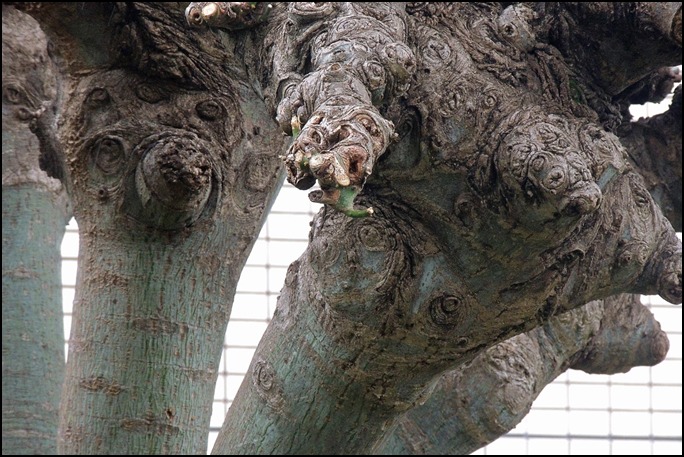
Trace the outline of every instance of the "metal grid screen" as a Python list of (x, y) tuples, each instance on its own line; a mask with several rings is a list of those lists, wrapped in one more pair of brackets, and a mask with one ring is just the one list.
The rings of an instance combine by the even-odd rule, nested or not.
[[(476, 454), (682, 454), (682, 310), (655, 297), (644, 297), (669, 337), (671, 344), (667, 359), (654, 368), (635, 368), (626, 374), (609, 376), (589, 375), (573, 370), (567, 372), (546, 388), (534, 404), (531, 413), (509, 434), (480, 450)], [(306, 194), (286, 184), (278, 197), (240, 278), (225, 342), (214, 399), (209, 446), (211, 450), (226, 413), (248, 367), (255, 349), (272, 315), (289, 264), (300, 256), (306, 247), (310, 220), (320, 206), (309, 203)], [(67, 229), (63, 245), (63, 291), (65, 319), (65, 335), (69, 335), (77, 265), (78, 243), (77, 227), (73, 221)], [(636, 116), (653, 115), (669, 105), (667, 100), (659, 106), (632, 107)]]

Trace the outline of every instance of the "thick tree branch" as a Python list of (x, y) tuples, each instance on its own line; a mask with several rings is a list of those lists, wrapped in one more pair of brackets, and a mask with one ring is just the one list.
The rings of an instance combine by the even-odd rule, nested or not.
[(637, 295), (620, 295), (593, 302), (565, 314), (553, 318), (543, 326), (503, 342), (485, 351), (469, 363), (440, 377), (430, 398), (423, 404), (411, 410), (398, 420), (396, 427), (376, 449), (377, 454), (465, 455), (490, 443), (512, 429), (528, 414), (533, 402), (545, 387), (568, 368), (581, 369), (588, 372), (609, 374), (626, 371), (636, 366), (652, 366), (663, 360), (669, 347), (667, 337), (646, 307), (642, 306)]
[(630, 106), (635, 104), (640, 105), (648, 102), (653, 103), (660, 103), (671, 94), (676, 84), (682, 81), (681, 69), (677, 67), (662, 67), (648, 75), (622, 92), (614, 101), (622, 103), (623, 115), (627, 118), (631, 118), (629, 111)]
[[(554, 18), (541, 16), (527, 5), (439, 3), (411, 5), (406, 22), (417, 67), (396, 119), (400, 140), (385, 151), (358, 200), (376, 210), (375, 217), (353, 220), (336, 211), (324, 210), (315, 219), (307, 252), (291, 267), (274, 316), (227, 418), (214, 453), (367, 453), (396, 417), (420, 402), (438, 375), (468, 362), (489, 347), (542, 324), (555, 315), (616, 293), (657, 293), (673, 303), (681, 303), (681, 243), (626, 158), (618, 138), (603, 127), (605, 112), (620, 114), (610, 95), (548, 41), (547, 32)], [(335, 34), (345, 21), (363, 22), (373, 9), (360, 9), (356, 14), (308, 26), (312, 63), (316, 62), (317, 43), (346, 42)], [(600, 112), (581, 90), (592, 85), (595, 97), (607, 110)], [(342, 63), (353, 62), (356, 49), (350, 45), (349, 56), (342, 51)], [(300, 408), (306, 398), (315, 408)], [(303, 103), (306, 116), (315, 111)], [(295, 110), (285, 111), (280, 124)]]
[(584, 371), (588, 373), (607, 374), (624, 373), (637, 366), (652, 366), (661, 362), (665, 357), (669, 348), (669, 340), (648, 308), (642, 305), (638, 295), (616, 295), (603, 300), (603, 308), (598, 331), (594, 333), (583, 349), (571, 361), (570, 368)]
[[(308, 189), (318, 180), (322, 190), (310, 193), (312, 201), (328, 204), (350, 216), (372, 215), (372, 209), (354, 210), (354, 199), (371, 173), (377, 158), (387, 149), (395, 126), (380, 115), (378, 108), (406, 92), (415, 67), (415, 56), (406, 44), (407, 36), (403, 5), (367, 4), (362, 6), (346, 2), (342, 3), (292, 3), (285, 7), (273, 8), (267, 40), (273, 43), (269, 50), (272, 86), (277, 88), (277, 119), (284, 132), (296, 136), (285, 158), (289, 181), (299, 188)], [(232, 29), (254, 25), (253, 17), (271, 9), (265, 4), (200, 2), (191, 4), (185, 12), (190, 24)], [(319, 33), (321, 20), (325, 20), (327, 25), (325, 34)]]
[[(356, 6), (352, 3), (324, 4), (303, 4), (293, 3), (286, 7), (274, 8), (270, 35), (280, 37), (269, 51), (272, 73), (276, 79), (270, 83), (277, 87), (278, 100), (277, 119), (284, 132), (296, 136), (285, 158), (289, 181), (299, 188), (308, 190), (318, 179), (321, 189), (310, 194), (312, 201), (328, 204), (350, 216), (372, 215), (372, 209), (355, 210), (353, 205), (354, 199), (371, 173), (376, 160), (385, 151), (393, 134), (393, 124), (382, 117), (376, 107), (404, 93), (415, 66), (415, 58), (406, 44), (406, 26), (403, 12), (398, 7), (378, 6)], [(191, 24), (233, 29), (255, 25), (262, 16), (272, 8), (265, 4), (200, 2), (191, 4), (186, 11), (186, 17)], [(329, 26), (325, 35), (320, 34), (306, 47), (294, 45), (316, 34), (310, 23), (325, 19)], [(304, 69), (306, 76), (300, 75), (301, 63), (306, 60), (310, 61)]]
[[(274, 4), (265, 23), (250, 15), (250, 3), (236, 9), (188, 9), (189, 18), (226, 28), (253, 27), (248, 33), (179, 29), (178, 5), (127, 3), (75, 10), (70, 6), (38, 6), (34, 10), (58, 45), (71, 76), (62, 130), (84, 244), (72, 359), (62, 435), (68, 450), (83, 452), (202, 452), (198, 437), (206, 429), (207, 407), (226, 311), (240, 268), (270, 198), (279, 141), (259, 128), (270, 125), (260, 96), (261, 84), (282, 131), (297, 135), (285, 158), (290, 180), (302, 189), (321, 184), (311, 198), (328, 204), (314, 221), (309, 248), (290, 268), (277, 310), (218, 438), (215, 453), (361, 453), (370, 451), (397, 417), (423, 401), (439, 374), (462, 367), (490, 347), (536, 327), (587, 302), (623, 292), (657, 293), (673, 303), (681, 302), (681, 245), (613, 131), (621, 121), (621, 93), (647, 74), (681, 57), (681, 9), (643, 4), (410, 3), (313, 3)], [(89, 41), (93, 32), (68, 23), (75, 12), (101, 26), (102, 37)], [(351, 219), (357, 202), (376, 209), (374, 218)], [(605, 366), (588, 350), (581, 359), (585, 367)], [(246, 69), (237, 55), (251, 46), (259, 51), (246, 58)], [(200, 401), (176, 392), (168, 386), (203, 397)], [(106, 328), (106, 339), (100, 336), (91, 322)], [(226, 244), (238, 254), (229, 263)], [(191, 263), (196, 252), (212, 253)]]
[[(404, 15), (397, 9), (388, 6), (360, 7), (349, 2), (337, 6), (338, 11), (327, 18), (329, 25), (326, 35), (319, 35), (310, 48), (311, 69), (301, 82), (290, 81), (279, 88), (283, 97), (278, 107), (278, 121), (285, 132), (291, 132), (290, 122), (303, 124), (302, 132), (295, 139), (285, 158), (289, 179), (297, 188), (308, 189), (317, 179), (322, 189), (309, 195), (312, 201), (329, 204), (349, 215), (358, 214), (353, 208), (353, 200), (373, 170), (374, 164), (387, 147), (394, 130), (393, 124), (382, 117), (376, 107), (404, 94), (415, 67), (415, 57), (405, 43), (407, 34)], [(295, 6), (289, 11), (290, 19), (285, 26), (306, 28), (310, 19), (309, 14), (300, 14)], [(284, 55), (285, 47), (275, 52), (275, 59), (282, 60), (290, 57)]]
[(549, 31), (551, 42), (560, 49), (566, 58), (576, 64), (586, 68), (586, 74), (593, 74), (594, 82), (613, 97), (659, 67), (678, 65), (681, 61), (682, 43), (681, 2), (563, 2), (545, 4), (541, 6), (554, 16)]

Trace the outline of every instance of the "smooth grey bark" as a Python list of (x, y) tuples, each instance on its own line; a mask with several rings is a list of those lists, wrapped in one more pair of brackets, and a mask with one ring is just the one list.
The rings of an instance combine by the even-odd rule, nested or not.
[(59, 52), (65, 80), (58, 135), (66, 159), (80, 235), (79, 267), (66, 378), (61, 404), (59, 442), (62, 454), (205, 454), (214, 389), (225, 331), (239, 275), (282, 180), (280, 156), (285, 142), (266, 109), (260, 89), (233, 55), (234, 40), (208, 32), (186, 30), (181, 5), (165, 3), (53, 3), (22, 6), (37, 18)]
[(34, 20), (10, 6), (3, 5), (2, 126), (2, 357), (2, 455), (35, 455), (56, 454), (59, 399), (64, 376), (64, 333), (62, 321), (62, 303), (60, 247), (68, 214), (68, 201), (64, 186), (41, 169), (40, 162), (51, 152), (44, 150), (35, 134), (46, 111), (51, 109), (56, 93), (56, 78), (48, 57), (47, 40)]

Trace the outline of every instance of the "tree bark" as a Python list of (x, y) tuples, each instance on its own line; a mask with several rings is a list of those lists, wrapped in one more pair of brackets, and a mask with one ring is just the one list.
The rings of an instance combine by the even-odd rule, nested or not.
[[(469, 362), (489, 347), (547, 322), (551, 317), (620, 292), (657, 294), (674, 303), (681, 303), (681, 244), (633, 166), (614, 131), (622, 122), (620, 104), (612, 97), (662, 66), (676, 64), (681, 57), (681, 41), (672, 38), (671, 27), (651, 27), (656, 9), (637, 3), (627, 21), (619, 4), (589, 6), (556, 4), (534, 10), (523, 4), (408, 4), (405, 11), (378, 3), (307, 6), (303, 14), (296, 5), (274, 13), (266, 41), (281, 128), (290, 133), (290, 115), (303, 126), (286, 157), (290, 182), (305, 189), (317, 179), (322, 189), (310, 197), (328, 205), (314, 220), (308, 251), (291, 266), (275, 315), (260, 344), (214, 449), (214, 453), (369, 453), (398, 416), (424, 400), (439, 374)], [(624, 61), (612, 74), (594, 71), (613, 59), (600, 44), (635, 32), (646, 35), (650, 61)], [(357, 195), (356, 203), (373, 208), (375, 217), (355, 220), (347, 217), (349, 205), (340, 203), (345, 192)], [(357, 119), (336, 108), (337, 100), (367, 115)], [(606, 37), (600, 25), (608, 16), (618, 27)], [(586, 42), (598, 44), (597, 53), (580, 52)], [(559, 12), (567, 23), (583, 24), (575, 30), (556, 21)], [(296, 44), (268, 37), (297, 37)], [(677, 9), (667, 17), (676, 28)]]
[[(304, 3), (198, 2), (185, 9), (190, 25), (226, 28), (221, 32), (183, 29), (176, 4), (25, 4), (57, 45), (69, 76), (60, 131), (83, 239), (72, 358), (62, 412), (63, 451), (81, 453), (200, 453), (222, 333), (237, 276), (271, 197), (280, 142), (267, 123), (274, 116), (281, 131), (295, 138), (284, 157), (289, 180), (302, 190), (320, 184), (309, 198), (326, 205), (313, 222), (310, 246), (290, 268), (276, 311), (218, 439), (213, 453), (368, 453), (403, 413), (424, 402), (442, 373), (460, 369), (491, 347), (547, 323), (554, 316), (621, 292), (657, 294), (674, 303), (681, 303), (681, 244), (656, 202), (617, 135), (625, 105), (656, 70), (681, 61), (681, 9), (677, 4), (617, 3)], [(530, 378), (543, 385), (550, 371), (536, 370)]]
[(34, 132), (38, 129), (39, 119), (54, 101), (56, 80), (48, 55), (46, 38), (34, 20), (11, 7), (3, 5), (3, 67), (2, 228), (2, 335), (2, 451), (3, 455), (56, 454), (59, 400), (64, 374), (64, 333), (62, 321), (61, 261), (60, 247), (68, 214), (68, 201), (64, 186), (45, 172), (38, 163), (50, 152), (42, 149)]
[(181, 8), (176, 4), (60, 3), (24, 5), (40, 22), (60, 52), (66, 77), (59, 133), (73, 187), (74, 211), (80, 230), (79, 266), (69, 358), (60, 414), (60, 452), (73, 454), (205, 454), (212, 401), (224, 336), (238, 277), (281, 182), (279, 158), (284, 142), (267, 111), (258, 84), (253, 84), (243, 65), (232, 56), (234, 40), (210, 32), (187, 30)]
[(610, 96), (624, 96), (627, 89), (659, 67), (678, 64), (681, 60), (682, 31), (681, 22), (682, 14), (680, 2), (561, 2), (541, 4), (537, 7), (550, 17), (549, 37), (552, 44), (558, 47), (567, 59), (580, 66), (586, 78), (590, 78)]
[(649, 310), (640, 303), (639, 296), (623, 294), (594, 302), (549, 320), (546, 324), (527, 333), (516, 336), (484, 351), (471, 362), (443, 375), (436, 384), (434, 391), (426, 402), (409, 411), (398, 420), (395, 428), (376, 449), (375, 453), (385, 455), (468, 455), (512, 430), (528, 414), (533, 402), (545, 387), (569, 368), (580, 369), (589, 373), (611, 374), (628, 371), (635, 366), (652, 366), (662, 361), (666, 356), (669, 344), (667, 337)]

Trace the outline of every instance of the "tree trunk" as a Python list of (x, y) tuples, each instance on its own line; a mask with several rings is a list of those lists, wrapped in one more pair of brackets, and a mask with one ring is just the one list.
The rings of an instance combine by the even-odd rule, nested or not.
[(39, 139), (34, 134), (38, 120), (55, 96), (55, 76), (49, 64), (46, 40), (35, 21), (12, 7), (3, 5), (3, 63), (2, 232), (2, 321), (3, 325), (2, 348), (2, 451), (3, 455), (56, 454), (59, 399), (64, 376), (64, 333), (62, 319), (61, 265), (60, 248), (68, 213), (67, 197), (63, 185), (40, 168), (41, 150)]
[[(68, 365), (60, 415), (60, 451), (72, 454), (205, 454), (212, 401), (225, 332), (238, 277), (281, 182), (279, 158), (284, 143), (264, 105), (258, 85), (253, 85), (241, 64), (230, 56), (233, 43), (208, 32), (187, 30), (181, 8), (174, 4), (63, 4), (28, 6), (59, 49), (67, 77), (59, 132), (73, 185), (74, 213), (80, 228), (79, 268)], [(84, 20), (99, 30), (96, 38), (80, 27)]]

